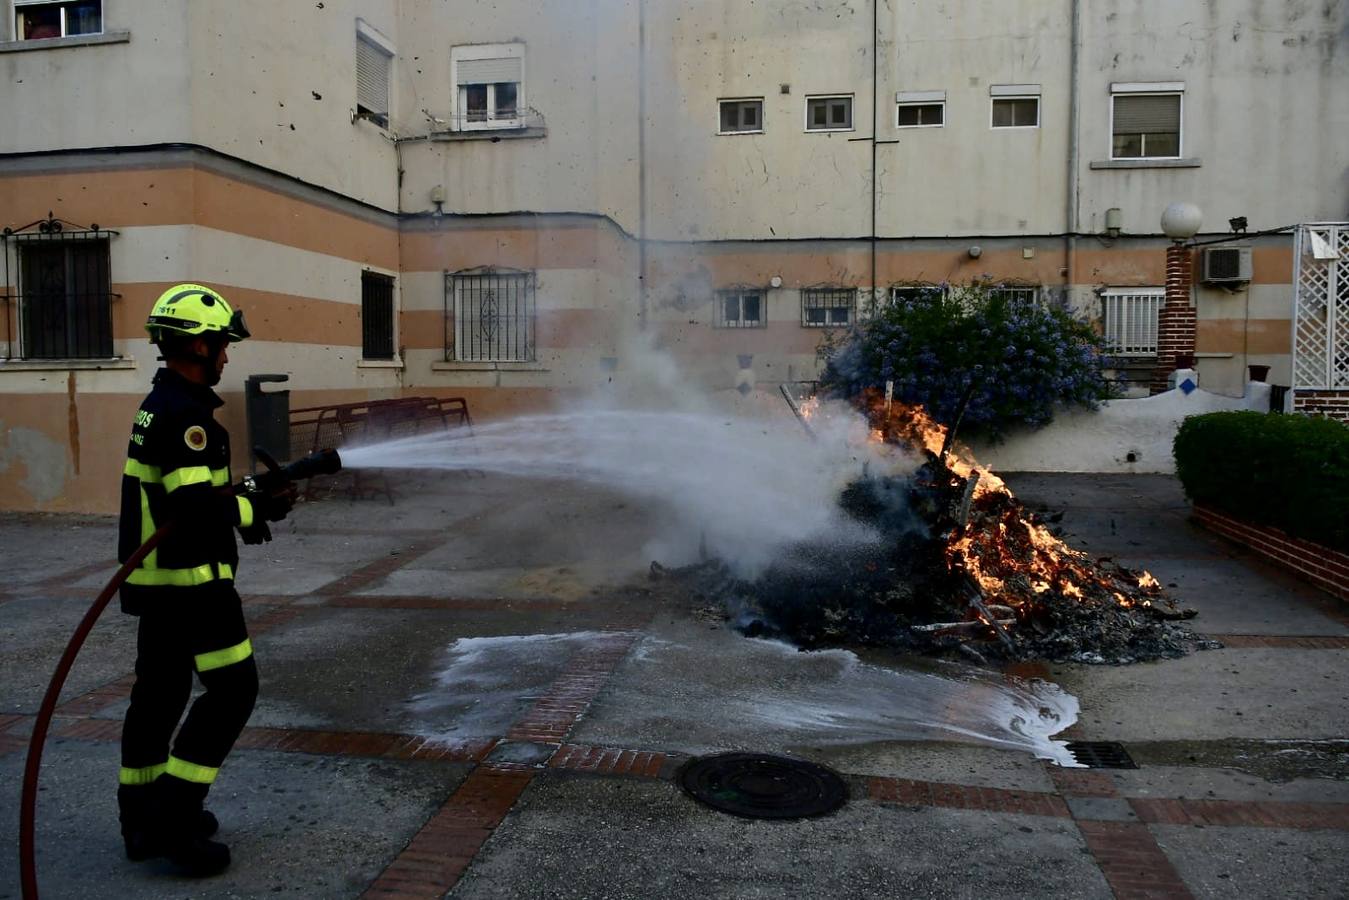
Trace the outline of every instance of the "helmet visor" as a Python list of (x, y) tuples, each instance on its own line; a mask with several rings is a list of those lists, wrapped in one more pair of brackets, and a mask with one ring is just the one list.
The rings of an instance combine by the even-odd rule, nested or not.
[(251, 334), (246, 325), (244, 315), (242, 309), (236, 309), (232, 313), (227, 331), (229, 340), (235, 342), (244, 340), (250, 337)]

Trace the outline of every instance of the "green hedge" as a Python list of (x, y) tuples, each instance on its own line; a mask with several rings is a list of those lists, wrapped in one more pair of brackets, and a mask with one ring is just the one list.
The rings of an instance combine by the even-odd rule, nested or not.
[(1192, 416), (1183, 422), (1173, 443), (1178, 475), (1189, 498), (1249, 522), (1277, 527), (1287, 533), (1349, 553), (1349, 427), (1329, 419), (1242, 411)]

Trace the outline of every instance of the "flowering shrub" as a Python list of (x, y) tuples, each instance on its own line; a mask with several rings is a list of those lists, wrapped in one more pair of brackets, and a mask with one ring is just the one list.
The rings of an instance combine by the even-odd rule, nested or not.
[(1063, 310), (1038, 306), (1001, 295), (982, 282), (883, 304), (830, 348), (821, 388), (850, 398), (869, 388), (883, 391), (887, 381), (893, 381), (895, 401), (921, 404), (940, 424), (958, 424), (962, 433), (998, 438), (1017, 423), (1039, 428), (1052, 419), (1056, 405), (1092, 407), (1113, 395), (1112, 385), (1102, 376), (1103, 346), (1095, 331)]

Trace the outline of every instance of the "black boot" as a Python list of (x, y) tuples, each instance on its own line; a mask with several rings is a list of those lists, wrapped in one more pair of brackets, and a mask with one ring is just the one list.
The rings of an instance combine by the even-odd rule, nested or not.
[(218, 826), (214, 816), (202, 809), (205, 788), (170, 776), (163, 776), (156, 781), (157, 793), (156, 816), (152, 827), (146, 831), (153, 854), (166, 856), (190, 877), (205, 877), (217, 874), (227, 868), (230, 862), (230, 852), (225, 844), (206, 839)]

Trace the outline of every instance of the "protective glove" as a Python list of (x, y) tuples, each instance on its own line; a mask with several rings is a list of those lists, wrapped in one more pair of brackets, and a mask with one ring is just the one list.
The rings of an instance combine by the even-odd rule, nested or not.
[(239, 529), (240, 535), (246, 545), (255, 545), (269, 542), (273, 539), (271, 533), (266, 521), (256, 521), (253, 525)]
[(298, 494), (297, 489), (293, 482), (285, 482), (282, 486), (269, 492), (259, 491), (251, 491), (244, 494), (253, 507), (255, 516), (272, 522), (284, 520), (293, 507)]

